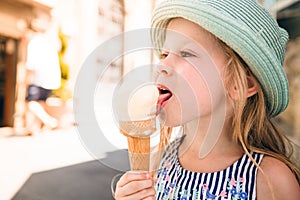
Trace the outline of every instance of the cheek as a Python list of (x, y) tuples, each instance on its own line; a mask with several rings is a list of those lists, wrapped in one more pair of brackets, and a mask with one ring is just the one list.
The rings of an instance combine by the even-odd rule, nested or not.
[(195, 103), (196, 103), (193, 107), (197, 106), (197, 111), (200, 111), (204, 109), (205, 108), (210, 107), (210, 102), (211, 96), (210, 94), (211, 92), (208, 86), (208, 84), (207, 82), (201, 73), (199, 73), (199, 71), (192, 69), (189, 73), (185, 74), (185, 79), (188, 80), (189, 86), (191, 91), (190, 95), (185, 98), (191, 99), (195, 99)]
[(206, 62), (209, 64), (200, 66), (202, 68), (194, 68), (184, 75), (188, 81), (193, 92), (193, 98), (196, 98), (196, 102), (198, 114), (202, 116), (203, 115), (209, 114), (214, 110), (220, 106), (225, 106), (226, 102), (226, 95), (225, 88), (223, 84), (223, 80), (219, 73), (219, 69), (214, 64)]
[(184, 81), (180, 84), (176, 93), (176, 97), (174, 103), (176, 109), (181, 117), (177, 116), (176, 121), (180, 123), (180, 124), (184, 124), (199, 117), (210, 111), (211, 105), (211, 100), (210, 93), (206, 84), (202, 77), (194, 70), (189, 70), (181, 73), (181, 76)]
[(207, 114), (211, 113), (212, 105), (212, 99), (211, 92), (207, 86), (203, 81), (198, 82), (198, 84), (196, 85), (194, 85), (195, 96), (197, 101), (197, 104), (198, 116), (208, 115)]

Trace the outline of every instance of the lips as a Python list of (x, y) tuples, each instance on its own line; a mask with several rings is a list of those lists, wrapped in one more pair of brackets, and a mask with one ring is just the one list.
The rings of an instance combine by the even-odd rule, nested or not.
[(157, 114), (159, 114), (162, 108), (166, 105), (167, 101), (171, 98), (172, 94), (172, 93), (167, 87), (160, 85), (158, 85), (159, 95), (159, 97), (157, 103)]

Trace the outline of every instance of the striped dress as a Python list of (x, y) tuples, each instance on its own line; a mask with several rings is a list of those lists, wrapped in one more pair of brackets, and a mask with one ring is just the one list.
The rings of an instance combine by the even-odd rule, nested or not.
[[(183, 168), (178, 161), (178, 148), (182, 140), (181, 138), (173, 142), (168, 148), (164, 154), (160, 168), (158, 171), (155, 187), (157, 192), (156, 197), (157, 200), (171, 199), (180, 200), (247, 200), (252, 200), (256, 199), (256, 182), (257, 168), (247, 155), (245, 154), (229, 167), (221, 171), (210, 173), (201, 173), (189, 171)], [(250, 153), (259, 165), (263, 157), (263, 154)]]

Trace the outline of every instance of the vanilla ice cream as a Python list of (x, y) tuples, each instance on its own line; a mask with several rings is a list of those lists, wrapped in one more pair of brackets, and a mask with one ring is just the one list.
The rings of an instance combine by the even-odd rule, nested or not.
[(139, 88), (129, 97), (128, 108), (128, 112), (130, 120), (133, 121), (147, 120), (147, 119), (155, 117), (156, 113), (156, 107), (159, 95), (159, 91), (155, 85), (146, 85), (144, 86)]

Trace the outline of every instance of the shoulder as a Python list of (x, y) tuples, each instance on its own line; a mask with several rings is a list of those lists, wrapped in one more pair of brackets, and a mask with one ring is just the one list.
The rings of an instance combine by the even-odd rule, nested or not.
[(262, 161), (260, 165), (261, 169), (262, 169), (263, 173), (259, 170), (257, 176), (257, 199), (260, 200), (268, 199), (272, 199), (272, 191), (276, 199), (289, 199), (294, 200), (300, 199), (300, 187), (294, 175), (288, 167), (281, 161), (275, 158), (269, 156), (265, 156)]

